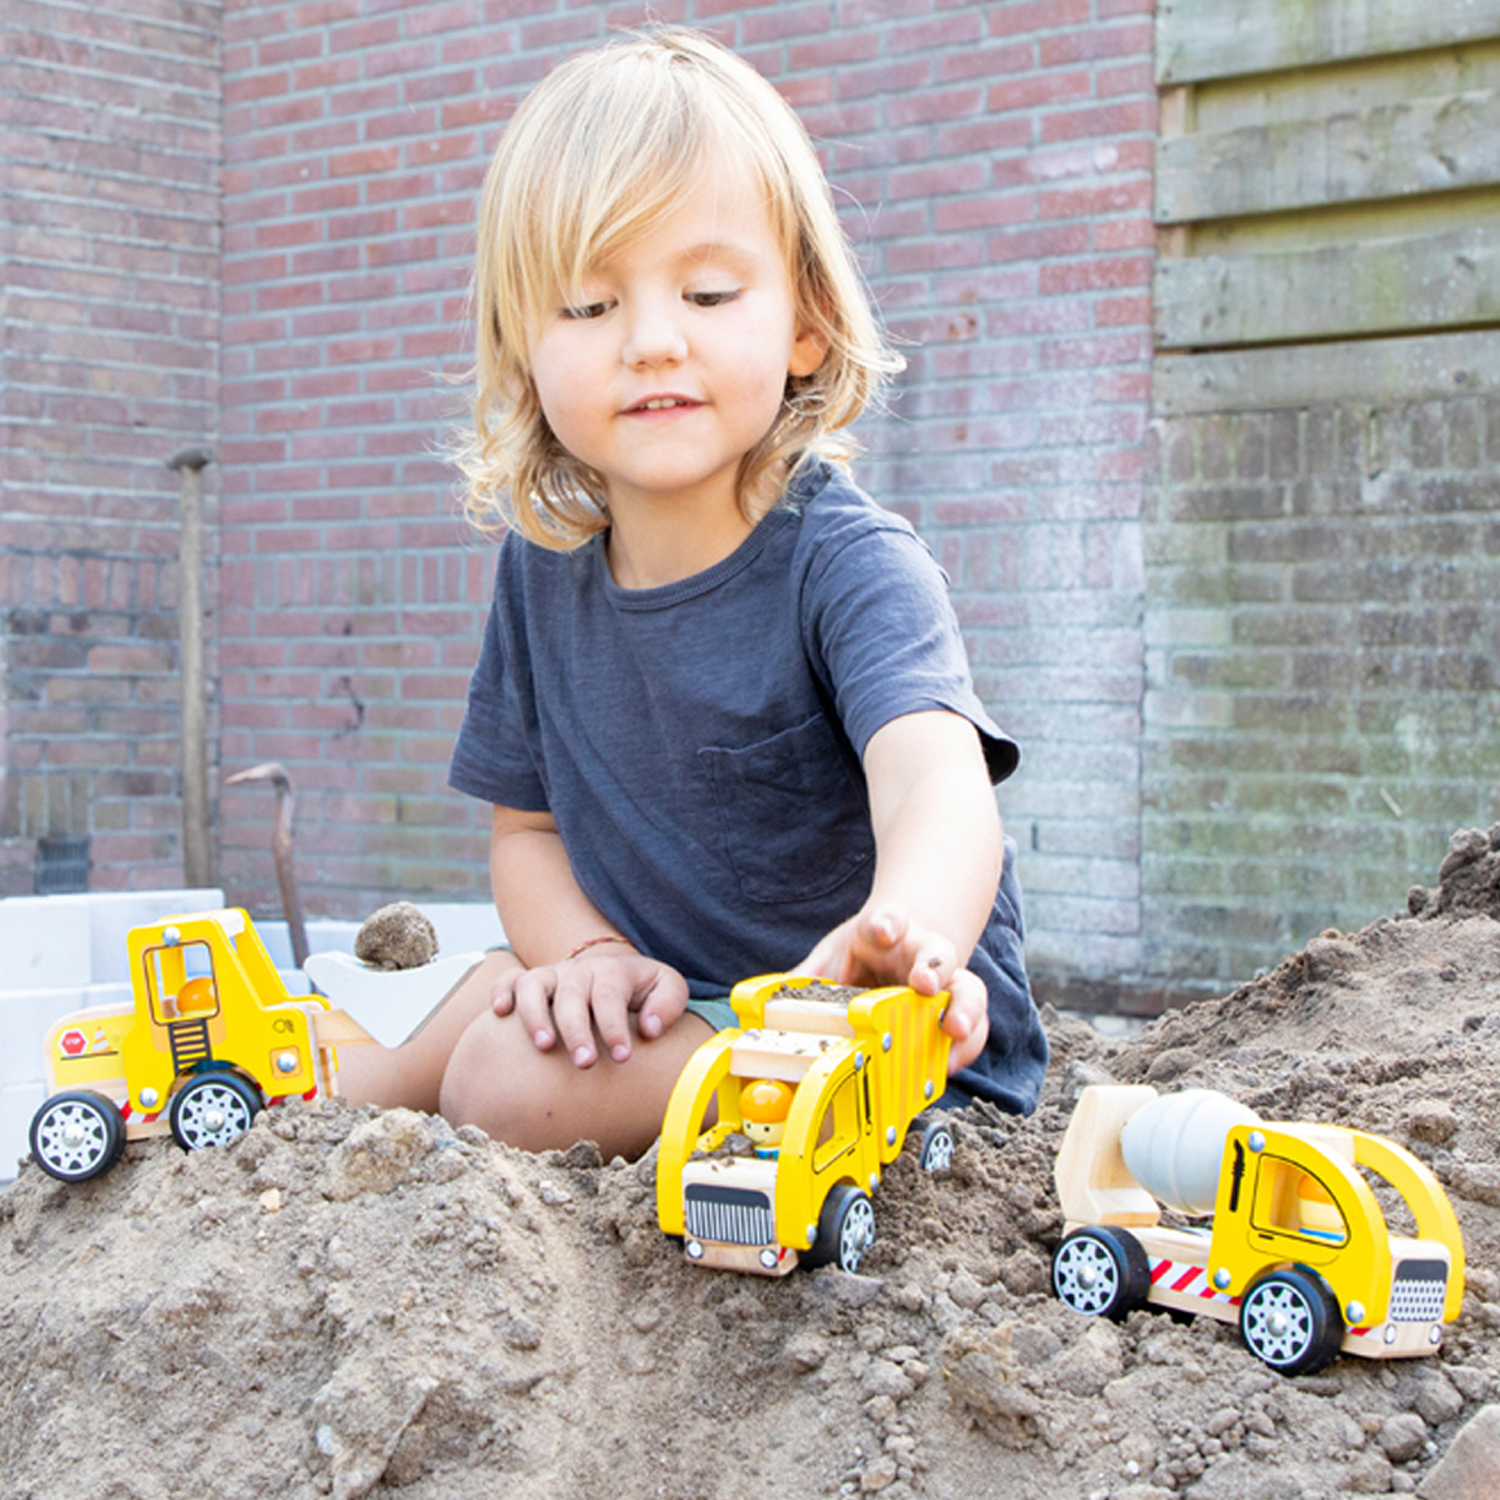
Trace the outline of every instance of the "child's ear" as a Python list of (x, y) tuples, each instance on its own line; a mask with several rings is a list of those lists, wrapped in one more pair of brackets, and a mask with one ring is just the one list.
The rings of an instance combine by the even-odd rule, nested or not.
[(804, 328), (798, 334), (793, 344), (787, 372), (794, 377), (803, 377), (813, 374), (821, 365), (829, 350), (829, 337), (818, 329)]

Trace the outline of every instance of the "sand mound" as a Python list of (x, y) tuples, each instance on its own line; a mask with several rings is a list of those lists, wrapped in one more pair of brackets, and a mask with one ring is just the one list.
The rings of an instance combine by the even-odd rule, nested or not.
[[(1048, 1017), (1057, 1058), (1037, 1117), (1022, 1123), (979, 1108), (958, 1115), (954, 1172), (930, 1179), (904, 1154), (877, 1196), (880, 1238), (859, 1278), (828, 1270), (771, 1281), (694, 1270), (656, 1230), (651, 1164), (602, 1163), (590, 1146), (536, 1158), (420, 1115), (329, 1106), (273, 1110), (234, 1147), (187, 1156), (162, 1140), (132, 1146), (108, 1178), (68, 1189), (27, 1165), (0, 1201), (0, 1475), (6, 1500), (250, 1500), (393, 1495), (407, 1500), (612, 1494), (699, 1500), (756, 1493), (1135, 1500), (1314, 1500), (1342, 1493), (1422, 1492), (1440, 1500), (1500, 1494), (1500, 1274), (1500, 832), (1456, 834), (1436, 891), (1413, 891), (1408, 912), (1351, 935), (1327, 933), (1251, 985), (1163, 1018), (1132, 1042), (1106, 1041), (1074, 1019)], [(1227, 1326), (1137, 1312), (1121, 1327), (1072, 1314), (1048, 1295), (1048, 1263), (1060, 1229), (1050, 1167), (1078, 1087), (1101, 1080), (1218, 1087), (1273, 1117), (1351, 1123), (1406, 1143), (1446, 1183), (1465, 1232), (1471, 1272), (1464, 1313), (1438, 1358), (1387, 1364), (1344, 1358), (1314, 1377), (1281, 1380), (1250, 1357)]]

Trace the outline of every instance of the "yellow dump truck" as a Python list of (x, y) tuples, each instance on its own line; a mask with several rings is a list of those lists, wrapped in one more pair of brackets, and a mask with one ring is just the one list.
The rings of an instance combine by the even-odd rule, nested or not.
[[(899, 1154), (914, 1118), (945, 1090), (949, 1040), (940, 1027), (948, 996), (925, 997), (906, 987), (851, 991), (817, 979), (771, 974), (742, 982), (730, 996), (740, 1026), (717, 1033), (695, 1053), (676, 1085), (665, 1114), (657, 1168), (658, 1217), (663, 1232), (682, 1239), (687, 1259), (697, 1264), (773, 1276), (784, 1275), (798, 1265), (834, 1264), (853, 1273), (875, 1237), (872, 1195), (886, 1166)], [(949, 1127), (938, 1118), (924, 1128), (921, 1158), (925, 1170), (943, 1170), (951, 1163), (953, 1141)], [(716, 1105), (716, 1120), (705, 1129), (710, 1105)]]
[[(1051, 1270), (1055, 1293), (1078, 1312), (1120, 1319), (1147, 1305), (1234, 1323), (1251, 1354), (1287, 1376), (1314, 1372), (1342, 1352), (1377, 1360), (1435, 1353), (1461, 1306), (1465, 1280), (1464, 1248), (1457, 1219), (1439, 1183), (1417, 1158), (1390, 1141), (1353, 1129), (1319, 1124), (1263, 1122), (1251, 1111), (1215, 1091), (1196, 1089), (1162, 1097), (1150, 1086), (1093, 1086), (1082, 1091), (1057, 1159), (1055, 1177), (1067, 1224)], [(1403, 1201), (1416, 1229), (1413, 1236), (1392, 1234), (1368, 1177)], [(1212, 1216), (1210, 1224), (1161, 1225), (1161, 1203), (1191, 1219)]]
[(174, 917), (132, 930), (127, 937), (133, 1004), (74, 1012), (53, 1026), (46, 1042), (49, 1096), (33, 1117), (30, 1132), (32, 1155), (43, 1171), (63, 1181), (80, 1183), (111, 1169), (128, 1140), (168, 1132), (187, 1150), (228, 1143), (244, 1132), (262, 1106), (293, 1097), (309, 1099), (336, 1092), (337, 1045), (369, 1042), (367, 1034), (322, 996), (291, 996), (246, 912), (230, 909)]

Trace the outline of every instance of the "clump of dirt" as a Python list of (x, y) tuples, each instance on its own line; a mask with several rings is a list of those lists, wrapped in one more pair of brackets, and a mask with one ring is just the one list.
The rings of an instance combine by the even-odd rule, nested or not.
[[(592, 1146), (532, 1157), (430, 1117), (330, 1103), (272, 1109), (233, 1147), (186, 1156), (164, 1140), (133, 1144), (109, 1177), (69, 1189), (27, 1164), (0, 1202), (0, 1468), (7, 1500), (176, 1500), (401, 1496), (401, 1500), (611, 1494), (697, 1500), (754, 1493), (1115, 1500), (1323, 1500), (1348, 1492), (1475, 1500), (1495, 1494), (1500, 1450), (1500, 975), (1499, 838), (1458, 833), (1437, 890), (1357, 934), (1327, 933), (1253, 983), (1164, 1017), (1132, 1041), (1105, 1039), (1074, 1018), (1047, 1015), (1056, 1060), (1036, 1116), (1021, 1122), (980, 1105), (956, 1115), (953, 1171), (928, 1177), (907, 1149), (876, 1195), (879, 1236), (858, 1277), (830, 1269), (771, 1281), (694, 1269), (656, 1227), (653, 1163), (602, 1162)], [(1467, 1242), (1470, 1290), (1438, 1356), (1387, 1363), (1343, 1357), (1315, 1376), (1284, 1380), (1251, 1357), (1228, 1325), (1138, 1311), (1121, 1325), (1079, 1317), (1049, 1295), (1049, 1262), (1062, 1230), (1051, 1165), (1079, 1088), (1106, 1080), (1220, 1088), (1270, 1117), (1345, 1123), (1391, 1137), (1429, 1164), (1450, 1194)]]

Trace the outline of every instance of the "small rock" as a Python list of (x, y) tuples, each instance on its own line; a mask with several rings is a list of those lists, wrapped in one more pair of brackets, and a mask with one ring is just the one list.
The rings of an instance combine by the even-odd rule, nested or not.
[(1464, 1398), (1440, 1369), (1428, 1368), (1414, 1373), (1415, 1390), (1412, 1402), (1414, 1410), (1429, 1427), (1437, 1427), (1455, 1419), (1463, 1410)]
[(429, 919), (411, 902), (399, 901), (381, 908), (366, 919), (355, 938), (354, 948), (355, 956), (366, 963), (384, 970), (401, 970), (419, 967), (437, 957), (438, 943), (436, 931)]
[(862, 1492), (869, 1493), (881, 1491), (894, 1482), (897, 1477), (897, 1462), (893, 1456), (886, 1454), (873, 1459), (860, 1473), (860, 1487)]
[(269, 1213), (279, 1212), (282, 1206), (282, 1194), (279, 1188), (272, 1187), (260, 1193), (258, 1200), (263, 1210)]
[(1490, 842), (1487, 833), (1477, 829), (1457, 830), (1450, 838), (1449, 851), (1438, 870), (1440, 882), (1456, 871), (1479, 860), (1489, 852)]
[(1434, 1145), (1443, 1145), (1458, 1131), (1459, 1122), (1451, 1105), (1446, 1100), (1418, 1101), (1412, 1106), (1407, 1119), (1407, 1131), (1413, 1138)]
[(415, 1163), (432, 1148), (431, 1138), (421, 1116), (409, 1109), (392, 1109), (360, 1124), (332, 1151), (325, 1166), (323, 1193), (333, 1201), (347, 1201), (363, 1193), (387, 1194), (406, 1177)]
[(1427, 1439), (1427, 1426), (1421, 1417), (1412, 1411), (1392, 1415), (1384, 1421), (1375, 1435), (1376, 1442), (1389, 1460), (1397, 1464), (1420, 1456)]
[(1186, 1072), (1199, 1061), (1198, 1054), (1188, 1047), (1167, 1048), (1153, 1059), (1147, 1070), (1146, 1081), (1152, 1084), (1172, 1081)]

